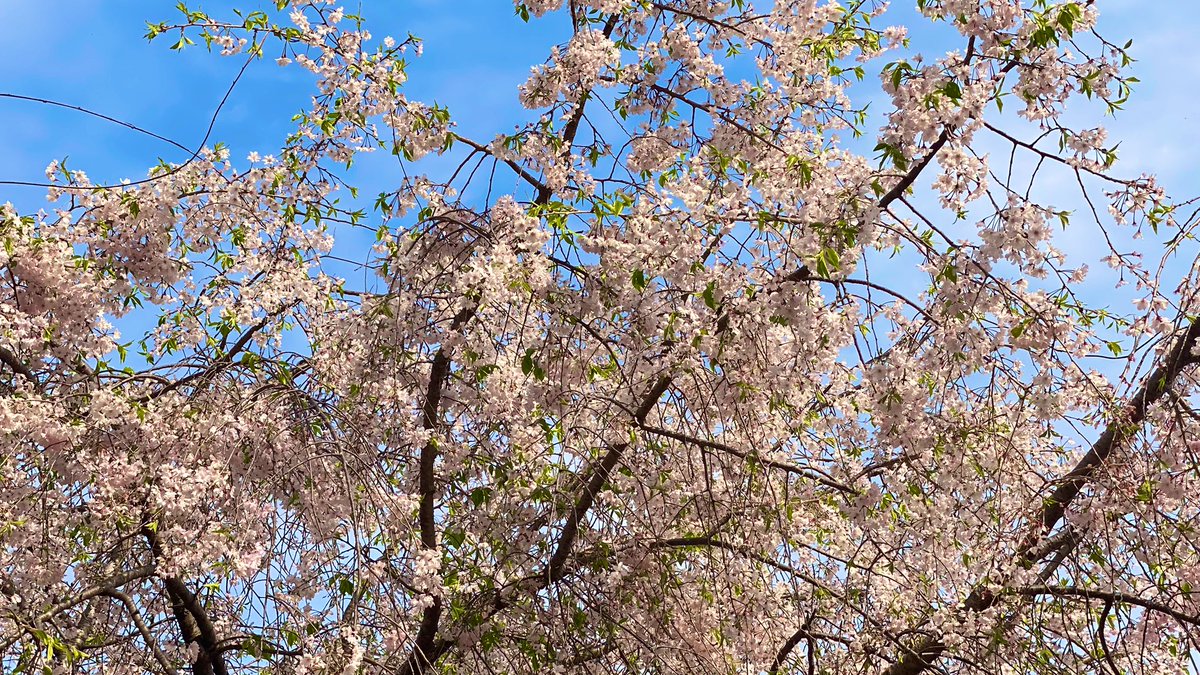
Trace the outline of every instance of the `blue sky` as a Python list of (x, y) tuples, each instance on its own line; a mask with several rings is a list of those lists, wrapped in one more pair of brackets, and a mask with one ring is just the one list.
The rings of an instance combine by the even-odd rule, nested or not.
[[(178, 14), (170, 4), (125, 0), (47, 0), (43, 2), (3, 2), (0, 11), (0, 91), (62, 101), (133, 123), (192, 147), (200, 142), (212, 113), (243, 62), (237, 58), (219, 58), (198, 46), (174, 53), (165, 37), (149, 44), (143, 37), (146, 21), (173, 20)], [(515, 125), (520, 112), (515, 90), (533, 64), (543, 61), (550, 45), (567, 35), (564, 21), (545, 21), (532, 26), (521, 23), (506, 2), (420, 0), (400, 3), (366, 1), (361, 7), (375, 36), (414, 34), (426, 39), (424, 58), (413, 61), (407, 94), (414, 99), (449, 103), (463, 131), (487, 138)], [(95, 181), (141, 177), (160, 155), (172, 160), (187, 156), (179, 150), (114, 125), (73, 112), (20, 101), (0, 100), (0, 156), (0, 180), (41, 180), (43, 168), (53, 159), (69, 156), (71, 167), (86, 170)], [(212, 140), (225, 142), (239, 159), (251, 151), (271, 153), (293, 127), (289, 118), (303, 108), (311, 95), (310, 79), (298, 67), (281, 68), (265, 60), (251, 66), (218, 119)], [(35, 209), (41, 202), (42, 190), (5, 187), (0, 199)], [(230, 16), (230, 8), (254, 9), (269, 3), (224, 1), (191, 3), (217, 17)]]
[[(243, 61), (238, 58), (220, 58), (197, 46), (180, 52), (169, 51), (169, 38), (150, 43), (143, 38), (146, 21), (173, 20), (178, 14), (171, 3), (136, 0), (6, 0), (0, 6), (0, 92), (47, 98), (86, 107), (169, 137), (190, 148), (200, 142), (212, 114)], [(463, 134), (483, 140), (510, 129), (527, 114), (519, 105), (516, 90), (534, 64), (542, 62), (552, 45), (566, 39), (569, 27), (562, 15), (524, 23), (515, 17), (508, 0), (359, 0), (346, 7), (365, 16), (375, 36), (415, 34), (425, 40), (425, 55), (411, 63), (406, 91), (411, 98), (448, 105)], [(1199, 194), (1192, 172), (1200, 136), (1193, 110), (1200, 101), (1200, 60), (1194, 54), (1194, 34), (1200, 26), (1200, 3), (1100, 0), (1103, 34), (1116, 43), (1134, 39), (1135, 73), (1142, 81), (1123, 114), (1103, 120), (1113, 141), (1122, 140), (1120, 174), (1157, 173), (1173, 195)], [(20, 101), (0, 100), (0, 180), (40, 180), (49, 161), (69, 157), (70, 167), (86, 170), (95, 181), (142, 177), (159, 157), (179, 162), (187, 153), (118, 126), (73, 112)], [(281, 68), (268, 60), (251, 65), (218, 119), (211, 141), (228, 143), (236, 160), (251, 152), (272, 153), (292, 127), (290, 117), (305, 106), (311, 93), (310, 80), (298, 67)], [(932, 59), (962, 44), (945, 29), (914, 18), (913, 0), (895, 0), (889, 21), (908, 24), (915, 49)], [(365, 196), (387, 188), (396, 176), (394, 160), (381, 153), (364, 159), (357, 170)], [(44, 205), (42, 189), (0, 185), (0, 201), (12, 201), (24, 212)], [(1080, 228), (1078, 236), (1069, 230), (1059, 242), (1087, 258), (1094, 270), (1104, 251)], [(221, 18), (235, 7), (250, 10), (273, 4), (262, 0), (197, 0), (190, 5)], [(886, 111), (886, 100), (877, 100), (872, 110)], [(1064, 208), (1080, 208), (1064, 196)], [(1051, 192), (1059, 187), (1049, 182), (1043, 188)]]
[[(144, 127), (192, 147), (200, 140), (211, 114), (241, 62), (216, 57), (199, 48), (172, 53), (166, 40), (148, 44), (143, 38), (145, 20), (171, 20), (176, 14), (170, 3), (139, 0), (7, 0), (0, 5), (0, 91), (48, 98), (87, 107)], [(347, 7), (365, 14), (375, 35), (414, 33), (425, 40), (425, 56), (414, 62), (407, 91), (411, 97), (447, 104), (465, 133), (485, 138), (510, 128), (521, 115), (515, 88), (567, 30), (561, 18), (521, 23), (505, 0), (362, 0)], [(1122, 158), (1127, 172), (1156, 171), (1176, 194), (1191, 191), (1189, 171), (1200, 136), (1190, 112), (1200, 100), (1200, 60), (1194, 56), (1194, 34), (1200, 25), (1200, 3), (1102, 0), (1102, 31), (1117, 43), (1133, 37), (1137, 74), (1143, 81), (1123, 116), (1107, 120), (1112, 138), (1124, 140)], [(119, 127), (75, 113), (24, 102), (0, 100), (0, 169), (0, 179), (39, 179), (48, 161), (70, 155), (73, 165), (100, 180), (139, 176), (160, 156), (176, 158), (179, 151)], [(264, 62), (251, 67), (219, 119), (213, 138), (230, 144), (237, 158), (251, 151), (271, 152), (290, 128), (289, 117), (303, 106), (309, 94), (304, 73)], [(919, 26), (911, 34), (915, 44), (933, 58), (957, 43), (945, 40), (943, 31)], [(261, 0), (222, 0), (192, 4), (220, 17), (232, 8), (256, 9)], [(41, 191), (6, 188), (0, 199), (36, 207)], [(893, 10), (897, 21), (911, 18), (910, 1), (898, 0)]]

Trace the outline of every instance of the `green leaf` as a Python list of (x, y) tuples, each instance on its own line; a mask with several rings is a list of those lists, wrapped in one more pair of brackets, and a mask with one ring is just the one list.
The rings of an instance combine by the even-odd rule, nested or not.
[(885, 142), (880, 142), (875, 146), (875, 150), (881, 152), (880, 161), (881, 166), (886, 162), (890, 161), (898, 170), (904, 171), (908, 169), (908, 161), (903, 152), (897, 147)]
[(536, 380), (540, 381), (545, 379), (545, 371), (539, 366), (534, 358), (535, 350), (531, 348), (526, 350), (523, 356), (521, 365), (523, 374), (527, 375), (532, 375)]
[(715, 297), (715, 282), (709, 281), (702, 294), (703, 300), (705, 304), (709, 309), (716, 310), (717, 308), (717, 303)]
[(832, 248), (827, 247), (822, 249), (815, 262), (816, 270), (819, 276), (828, 278), (832, 272), (836, 272), (840, 267), (840, 256), (836, 250)]
[(1153, 499), (1155, 486), (1153, 481), (1147, 478), (1139, 487), (1135, 497), (1138, 502), (1147, 503), (1151, 502)]
[(961, 102), (962, 96), (962, 91), (960, 85), (954, 81), (950, 81), (943, 86), (940, 91), (948, 98), (956, 103)]
[(484, 486), (472, 490), (469, 494), (469, 498), (471, 502), (475, 507), (479, 507), (488, 502), (492, 495), (492, 488)]
[(643, 292), (649, 283), (644, 270), (638, 269), (633, 272), (631, 276), (631, 280), (634, 287), (638, 292)]

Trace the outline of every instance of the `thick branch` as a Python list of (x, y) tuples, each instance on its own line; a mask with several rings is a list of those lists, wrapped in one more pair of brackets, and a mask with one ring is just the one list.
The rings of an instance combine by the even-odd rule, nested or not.
[(6, 365), (12, 370), (23, 377), (32, 384), (36, 386), (41, 385), (33, 371), (12, 352), (3, 347), (0, 347), (0, 361)]
[[(193, 675), (229, 675), (225, 661), (218, 647), (218, 640), (215, 628), (201, 602), (178, 577), (160, 576), (166, 589), (171, 608), (186, 644), (197, 643), (200, 649), (193, 667)], [(143, 526), (142, 533), (147, 541), (156, 562), (162, 557), (163, 553), (157, 534), (150, 526)]]
[[(1200, 361), (1193, 352), (1200, 337), (1200, 321), (1193, 320), (1186, 331), (1178, 337), (1159, 365), (1146, 379), (1143, 385), (1116, 418), (1108, 424), (1100, 436), (1070, 472), (1060, 479), (1056, 488), (1042, 502), (1043, 506), (1030, 532), (1017, 550), (1016, 559), (1021, 566), (1028, 568), (1055, 549), (1039, 545), (1056, 526), (1097, 470), (1122, 442), (1138, 429), (1145, 420), (1148, 409), (1164, 395), (1184, 368)], [(885, 675), (918, 675), (931, 667), (945, 651), (945, 644), (938, 638), (926, 638), (911, 652), (903, 655), (885, 671)], [(996, 603), (998, 597), (981, 589), (971, 593), (963, 604), (963, 609), (970, 611), (983, 611)], [(1020, 593), (1032, 597), (1036, 594)]]
[[(418, 484), (420, 495), (418, 518), (422, 548), (427, 551), (436, 551), (438, 544), (435, 515), (437, 491), (435, 468), (438, 452), (436, 437), (432, 436), (420, 452)], [(412, 651), (401, 672), (418, 674), (426, 672), (448, 647), (436, 640), (442, 611), (441, 597), (434, 597), (431, 605), (425, 608)], [(440, 410), (445, 384), (450, 373), (451, 359), (444, 349), (439, 348), (432, 362), (429, 381), (422, 410), (422, 427), (431, 433), (440, 425)], [(459, 311), (451, 321), (450, 332), (456, 332), (476, 314), (476, 306), (470, 306)]]
[[(628, 443), (617, 443), (609, 447), (599, 462), (593, 466), (590, 476), (564, 524), (558, 544), (549, 562), (545, 575), (546, 580), (551, 583), (561, 580), (565, 572), (567, 562), (578, 534), (579, 524), (588, 513), (594, 501), (624, 452), (628, 447)], [(635, 423), (641, 428), (656, 403), (671, 384), (670, 378), (663, 376), (655, 383), (644, 397), (634, 416)]]
[(807, 622), (794, 632), (779, 650), (768, 672), (771, 675), (777, 675), (792, 651), (799, 643), (802, 639), (809, 638), (809, 643), (808, 656), (810, 664), (809, 671), (809, 675), (816, 675), (811, 665), (814, 660), (812, 638), (809, 632), (810, 622)]
[(915, 165), (909, 171), (893, 188), (880, 198), (878, 205), (880, 209), (885, 209), (893, 202), (902, 196), (908, 188), (912, 186), (923, 171), (949, 139), (949, 130), (943, 130), (936, 140), (931, 144), (923, 158)]
[(167, 675), (176, 675), (176, 671), (159, 647), (153, 635), (143, 619), (135, 603), (129, 595), (115, 588), (108, 588), (101, 592), (102, 595), (116, 599), (124, 605), (143, 640), (151, 651), (160, 666)]
[(1059, 481), (1059, 485), (1044, 503), (1040, 519), (1040, 529), (1031, 533), (1019, 552), (1022, 563), (1035, 563), (1028, 556), (1043, 535), (1051, 531), (1064, 515), (1068, 506), (1078, 495), (1096, 470), (1117, 447), (1126, 438), (1144, 422), (1149, 407), (1161, 398), (1184, 368), (1200, 361), (1192, 352), (1200, 335), (1200, 321), (1193, 321), (1186, 332), (1178, 338), (1157, 369), (1151, 373), (1121, 415), (1109, 425), (1071, 472)]

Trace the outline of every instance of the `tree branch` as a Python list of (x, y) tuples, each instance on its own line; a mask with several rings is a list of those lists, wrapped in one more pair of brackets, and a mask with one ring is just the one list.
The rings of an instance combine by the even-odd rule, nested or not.
[(23, 377), (28, 381), (35, 386), (40, 386), (40, 382), (33, 371), (12, 352), (3, 347), (0, 347), (0, 361), (6, 365), (12, 370)]
[(814, 470), (761, 457), (755, 452), (742, 450), (724, 443), (702, 439), (668, 429), (641, 423), (640, 428), (648, 433), (673, 439), (685, 443), (722, 452), (744, 460), (752, 458), (756, 462), (765, 466), (809, 479), (822, 485), (850, 495), (856, 495), (860, 493), (850, 486), (840, 483), (818, 473)]
[[(160, 576), (166, 589), (171, 608), (185, 642), (189, 644), (194, 642), (199, 645), (200, 651), (193, 666), (193, 675), (230, 675), (219, 647), (215, 628), (202, 604), (181, 579), (171, 576)], [(148, 525), (143, 525), (142, 532), (148, 543), (156, 563), (163, 555), (161, 544), (155, 531)]]
[(935, 141), (931, 144), (923, 158), (914, 166), (910, 170), (893, 188), (880, 198), (877, 206), (881, 209), (885, 209), (894, 201), (902, 196), (908, 188), (912, 186), (923, 171), (949, 139), (949, 131), (944, 129)]
[[(1183, 334), (1178, 337), (1159, 365), (1145, 380), (1143, 385), (1115, 419), (1110, 422), (1098, 438), (1070, 472), (1057, 481), (1058, 485), (1042, 502), (1043, 506), (1032, 528), (1016, 552), (1016, 560), (1022, 567), (1029, 568), (1057, 547), (1038, 546), (1065, 515), (1066, 511), (1098, 469), (1120, 444), (1137, 430), (1145, 420), (1148, 409), (1164, 395), (1184, 368), (1200, 361), (1193, 352), (1200, 337), (1200, 320), (1193, 320)], [(932, 666), (945, 650), (945, 645), (938, 636), (923, 639), (910, 653), (904, 654), (885, 671), (885, 675), (918, 675)], [(968, 611), (982, 611), (996, 604), (997, 596), (980, 587), (972, 592), (963, 603), (962, 609)], [(1036, 593), (1016, 591), (1020, 594), (1035, 597)]]
[[(420, 453), (418, 484), (420, 499), (418, 510), (418, 519), (422, 548), (427, 551), (436, 551), (438, 546), (435, 512), (436, 508), (437, 487), (435, 469), (438, 452), (436, 439), (432, 434)], [(425, 673), (449, 647), (436, 639), (442, 611), (441, 598), (434, 596), (432, 604), (424, 609), (419, 629), (411, 652), (401, 672), (416, 674)], [(422, 428), (432, 433), (440, 424), (440, 410), (443, 392), (451, 367), (451, 361), (444, 348), (439, 348), (432, 362), (422, 413)], [(449, 329), (451, 333), (456, 332), (476, 314), (477, 307), (473, 305), (462, 309), (454, 316)]]
[(1110, 603), (1131, 605), (1166, 615), (1183, 623), (1195, 626), (1200, 626), (1200, 616), (1188, 614), (1170, 607), (1162, 603), (1118, 592), (1066, 586), (1062, 587), (1054, 586), (1033, 586), (1009, 590), (1009, 594), (1019, 595), (1029, 597), (1048, 596), (1064, 598), (1073, 598), (1101, 600)]
[(176, 671), (159, 647), (147, 625), (142, 618), (135, 603), (129, 595), (115, 588), (104, 589), (100, 594), (117, 600), (123, 604), (128, 612), (136, 628), (144, 641), (165, 673), (169, 675), (176, 675)]
[[(568, 559), (578, 533), (579, 524), (589, 511), (594, 501), (624, 452), (628, 447), (628, 443), (619, 443), (610, 446), (604, 456), (591, 470), (591, 474), (583, 490), (579, 495), (563, 528), (559, 541), (548, 565), (544, 576), (548, 583), (556, 582), (562, 579)], [(641, 428), (656, 403), (670, 386), (672, 380), (668, 377), (664, 376), (659, 378), (643, 398), (642, 402), (634, 414), (634, 422)]]

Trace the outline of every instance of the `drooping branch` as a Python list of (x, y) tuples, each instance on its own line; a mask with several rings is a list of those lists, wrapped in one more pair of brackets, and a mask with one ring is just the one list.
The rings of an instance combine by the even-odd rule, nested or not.
[(263, 329), (298, 303), (288, 303), (269, 313), (244, 331), (231, 347), (225, 349), (227, 338), (222, 340), (220, 344), (221, 354), (203, 369), (166, 384), (161, 388), (136, 400), (143, 404), (189, 385), (200, 387), (212, 382), (218, 375), (234, 365), (235, 359)]
[[(1158, 367), (1146, 377), (1143, 384), (1070, 472), (1057, 481), (1057, 487), (1045, 498), (1028, 534), (1016, 551), (1016, 562), (1027, 569), (1057, 549), (1041, 545), (1046, 535), (1050, 534), (1064, 516), (1068, 508), (1090, 481), (1095, 473), (1122, 443), (1140, 428), (1150, 407), (1165, 395), (1183, 369), (1200, 361), (1195, 352), (1200, 334), (1200, 320), (1193, 320), (1162, 358)], [(918, 675), (931, 667), (944, 653), (946, 646), (939, 636), (922, 639), (913, 650), (904, 654), (885, 671), (885, 675)], [(998, 595), (978, 588), (968, 596), (961, 606), (964, 611), (981, 611), (995, 605)], [(1032, 598), (1037, 594), (1025, 594)]]
[(757, 452), (744, 450), (724, 443), (707, 440), (653, 425), (643, 424), (639, 427), (646, 432), (692, 445), (721, 452), (745, 460), (751, 460), (762, 465), (811, 480), (819, 484), (849, 495), (856, 495), (859, 491), (852, 487), (834, 480), (816, 470), (762, 457)]
[[(577, 536), (580, 523), (590, 510), (596, 497), (600, 492), (618, 462), (629, 445), (627, 442), (610, 445), (601, 459), (591, 468), (589, 477), (578, 496), (564, 525), (556, 547), (547, 566), (544, 577), (550, 583), (556, 582), (562, 579)], [(634, 420), (638, 427), (642, 425), (658, 401), (671, 385), (671, 378), (664, 376), (658, 379), (643, 398), (634, 415)]]
[[(537, 194), (548, 193), (549, 190), (542, 181), (526, 170), (519, 164), (511, 159), (503, 159), (503, 163), (513, 170), (520, 178), (533, 187)], [(494, 153), (488, 146), (456, 133), (454, 137), (455, 140), (464, 144), (476, 151), (483, 153), (488, 156), (495, 157)]]
[[(446, 109), (402, 94), (405, 43), (376, 45), (338, 10), (296, 6), (295, 28), (216, 22), (188, 9), (183, 24), (149, 28), (201, 34), (227, 52), (280, 46), (281, 62), (321, 63), (319, 90), (277, 159), (228, 160), (220, 147), (158, 185), (99, 190), (67, 170), (60, 222), (35, 215), (33, 228), (59, 232), (79, 267), (44, 265), (55, 301), (43, 313), (63, 327), (52, 353), (91, 353), (90, 314), (159, 318), (141, 344), (182, 347), (140, 372), (67, 363), (84, 377), (61, 379), (14, 338), (0, 362), (0, 390), (38, 387), (39, 397), (2, 400), (4, 491), (21, 499), (12, 541), (26, 546), (0, 575), (0, 595), (28, 616), (79, 598), (45, 590), (18, 596), (8, 577), (49, 580), (89, 597), (47, 623), (91, 625), (97, 608), (115, 622), (108, 643), (76, 642), (90, 661), (202, 674), (257, 668), (253, 660), (300, 656), (328, 669), (354, 645), (355, 665), (405, 675), (523, 669), (704, 671), (753, 668), (801, 675), (870, 669), (912, 651), (935, 672), (992, 663), (992, 654), (962, 654), (920, 600), (911, 626), (892, 626), (896, 604), (914, 601), (896, 566), (932, 573), (917, 592), (962, 618), (988, 604), (973, 541), (1002, 545), (1001, 569), (1029, 563), (1020, 580), (989, 577), (989, 632), (1002, 638), (1037, 606), (1029, 584), (1050, 585), (1081, 547), (1065, 520), (1097, 480), (1088, 466), (1051, 485), (1022, 456), (1043, 422), (1023, 415), (1046, 396), (1074, 396), (1091, 377), (1062, 363), (1093, 336), (1090, 307), (1056, 304), (1024, 282), (1033, 267), (1065, 265), (1018, 235), (1050, 212), (992, 172), (972, 140), (985, 100), (998, 101), (1012, 67), (1044, 75), (1018, 93), (1051, 124), (1084, 72), (1115, 76), (1107, 59), (1055, 58), (1094, 18), (1081, 1), (1022, 15), (1019, 0), (963, 17), (956, 27), (1014, 19), (937, 62), (885, 66), (895, 109), (883, 134), (907, 139), (894, 166), (876, 169), (838, 136), (863, 131), (848, 82), (904, 33), (870, 26), (875, 2), (855, 0), (841, 13), (794, 1), (767, 10), (664, 0), (620, 13), (568, 1), (575, 37), (530, 78), (526, 127), (503, 149), (457, 137), (466, 156), (447, 179), (413, 175), (420, 156), (452, 150), (455, 125)], [(172, 572), (164, 516), (143, 516), (168, 551), (154, 549), (158, 574), (177, 574), (104, 590), (105, 579), (74, 577), (94, 557), (128, 557), (128, 528), (94, 527), (34, 546), (35, 523), (73, 523), (66, 509), (134, 514), (147, 483), (169, 501), (180, 476), (191, 516), (226, 494), (247, 508), (224, 510), (218, 537), (258, 545), (262, 557), (226, 554), (223, 543), (194, 552), (213, 588), (192, 573)], [(938, 159), (946, 177), (932, 186), (949, 213), (960, 197), (1001, 226), (979, 234), (1005, 271), (960, 274), (972, 237), (957, 242), (926, 219), (930, 235), (894, 214)], [(381, 196), (376, 244), (359, 259), (350, 233), (376, 219), (332, 195), (351, 184), (336, 171), (390, 133), (404, 185)], [(1111, 607), (1140, 614), (1140, 608), (1065, 597), (1040, 601), (1072, 615), (1032, 641), (1034, 649), (1089, 642)], [(215, 319), (300, 298), (296, 322), (272, 321), (227, 335)], [(914, 257), (934, 287), (915, 302), (878, 280), (902, 278)], [(442, 564), (441, 592), (393, 565), (401, 545), (409, 558)], [(861, 262), (862, 279), (812, 272), (827, 256)], [(71, 287), (114, 269), (114, 287), (70, 299)], [(1121, 563), (1126, 529), (1109, 559), (1094, 562), (1107, 576), (1140, 573)], [(477, 288), (488, 298), (465, 328), (452, 320)], [(1051, 337), (1050, 350), (1002, 339), (1005, 328), (1024, 319), (1030, 345)], [(880, 274), (865, 267), (889, 246), (911, 249)], [(996, 655), (1020, 667), (1037, 656), (995, 639)], [(529, 346), (545, 347), (532, 374), (511, 360)], [(365, 272), (362, 291), (340, 288), (347, 264)], [(970, 451), (943, 463), (941, 449), (970, 434)], [(195, 462), (213, 467), (204, 486), (186, 483)], [(396, 426), (423, 430), (396, 455)], [(1012, 518), (1011, 492), (1041, 491)], [(396, 361), (400, 373), (362, 373), (361, 364)], [(965, 520), (947, 496), (979, 499)], [(925, 311), (941, 300), (956, 306), (937, 322)], [(1019, 375), (1036, 369), (1051, 376), (1046, 388)], [(557, 4), (517, 7), (525, 20)], [(274, 347), (234, 364), (260, 340)], [(1040, 32), (1034, 50), (1024, 28), (1037, 19)], [(508, 167), (518, 175), (513, 188), (495, 178)], [(1186, 422), (1150, 439), (1191, 433)], [(592, 117), (612, 101), (613, 124)], [(473, 177), (491, 163), (485, 194)], [(1145, 596), (1188, 612), (1179, 598)], [(721, 637), (716, 653), (693, 638)], [(140, 311), (116, 301), (152, 298)], [(1155, 285), (1154, 306), (1175, 296)], [(372, 311), (381, 285), (390, 303)], [(337, 482), (335, 499), (312, 502)], [(1091, 668), (1098, 654), (1071, 654)]]
[(114, 599), (122, 603), (139, 633), (160, 666), (167, 675), (176, 675), (176, 671), (162, 651), (142, 616), (136, 604), (130, 596), (122, 591), (115, 588), (104, 589), (100, 594)]
[(1109, 591), (1068, 586), (1031, 586), (1010, 590), (1010, 594), (1033, 598), (1045, 596), (1053, 597), (1101, 600), (1109, 603), (1131, 605), (1168, 616), (1184, 624), (1200, 627), (1200, 616), (1186, 613), (1159, 602), (1116, 591)]
[[(432, 604), (423, 611), (422, 619), (412, 651), (399, 671), (404, 675), (420, 675), (428, 671), (455, 643), (437, 637), (442, 610), (441, 598), (435, 597)], [(436, 441), (432, 438), (421, 451), (419, 473), (419, 489), (421, 496), (418, 515), (422, 546), (426, 550), (437, 550), (435, 511), (436, 490), (434, 470), (437, 454)], [(423, 429), (432, 430), (437, 426), (443, 386), (450, 369), (449, 356), (439, 348), (432, 365), (429, 385), (422, 410)], [(589, 94), (585, 93), (580, 98), (565, 128), (563, 137), (565, 152), (569, 152), (574, 142)], [(520, 176), (537, 189), (533, 204), (545, 206), (554, 197), (549, 187), (510, 161), (509, 163)], [(462, 309), (453, 319), (450, 330), (457, 331), (476, 314), (476, 307)], [(607, 37), (615, 28), (619, 15), (612, 15), (606, 23), (604, 32)]]

